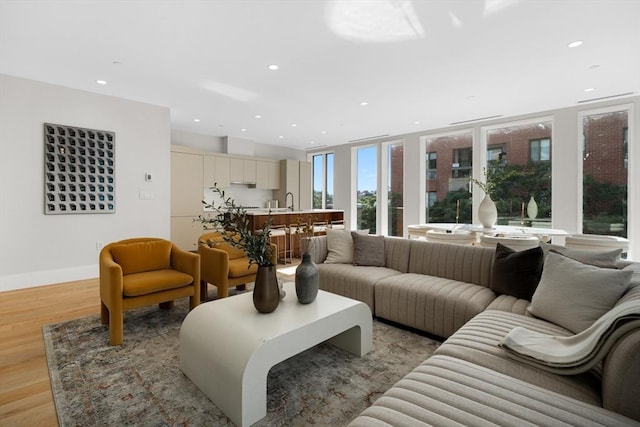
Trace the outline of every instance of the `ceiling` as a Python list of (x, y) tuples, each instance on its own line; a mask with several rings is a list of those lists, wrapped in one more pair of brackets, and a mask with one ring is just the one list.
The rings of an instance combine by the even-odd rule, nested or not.
[[(502, 0), (426, 1), (395, 0), (275, 1), (14, 1), (0, 0), (0, 73), (170, 107), (172, 128), (206, 135), (239, 137), (261, 143), (308, 149), (370, 138), (446, 127), (453, 123), (495, 116), (504, 117), (576, 105), (577, 101), (640, 93), (640, 0), (541, 1)], [(580, 47), (568, 48), (569, 42), (584, 41)], [(277, 72), (267, 69), (272, 63), (279, 66)]]

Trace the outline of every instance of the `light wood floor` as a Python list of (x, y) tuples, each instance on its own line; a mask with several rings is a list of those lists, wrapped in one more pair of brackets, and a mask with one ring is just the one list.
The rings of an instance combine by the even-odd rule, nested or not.
[[(42, 326), (89, 315), (100, 313), (99, 283), (98, 278), (61, 284), (4, 292), (0, 292), (0, 426), (58, 426), (46, 359)], [(292, 269), (290, 264), (277, 269)], [(294, 259), (294, 266), (300, 261)]]

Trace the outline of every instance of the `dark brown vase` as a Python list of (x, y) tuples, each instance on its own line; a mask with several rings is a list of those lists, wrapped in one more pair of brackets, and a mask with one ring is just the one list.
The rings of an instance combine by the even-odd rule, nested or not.
[(253, 297), (253, 302), (256, 309), (261, 313), (272, 313), (277, 307), (280, 300), (279, 287), (277, 279), (275, 266), (259, 266), (258, 269), (254, 286)]

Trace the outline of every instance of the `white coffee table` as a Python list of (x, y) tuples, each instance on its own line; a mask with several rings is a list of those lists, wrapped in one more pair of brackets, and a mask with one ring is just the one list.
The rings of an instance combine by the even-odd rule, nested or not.
[(313, 346), (328, 340), (334, 345), (361, 357), (372, 349), (372, 315), (368, 306), (361, 302), (320, 290), (314, 303), (304, 305), (297, 302), (294, 283), (285, 283), (286, 297), (274, 312), (267, 314), (258, 313), (253, 305), (251, 292), (199, 305), (186, 316), (180, 331), (180, 368), (237, 426), (249, 426), (266, 416), (266, 397), (267, 375), (271, 367)]

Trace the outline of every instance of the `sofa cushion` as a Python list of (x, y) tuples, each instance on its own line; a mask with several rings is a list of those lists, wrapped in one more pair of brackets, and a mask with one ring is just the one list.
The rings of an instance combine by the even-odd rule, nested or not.
[(441, 277), (453, 280), (489, 287), (491, 282), (492, 266), (495, 252), (494, 248), (455, 245), (436, 243), (415, 239), (403, 239), (409, 241), (411, 245), (411, 250), (407, 272)]
[(535, 316), (557, 324), (577, 333), (586, 329), (596, 320), (613, 307), (627, 289), (632, 275), (632, 271), (603, 268), (585, 264), (556, 253), (552, 250), (547, 256), (539, 285), (532, 298), (532, 302), (528, 310)]
[(193, 283), (193, 277), (188, 274), (171, 269), (157, 270), (130, 274), (123, 276), (123, 294), (127, 297), (134, 297), (183, 287)]
[(493, 270), (490, 288), (495, 292), (499, 294), (507, 294), (522, 299), (531, 300), (531, 299), (540, 280), (544, 259), (543, 250), (539, 247), (529, 249), (521, 251), (516, 251), (499, 243), (497, 243), (493, 265)]
[(604, 268), (617, 268), (618, 261), (622, 250), (618, 249), (602, 252), (569, 248), (563, 246), (550, 244), (542, 242), (540, 245), (543, 250), (546, 257), (551, 249), (569, 258), (573, 259), (582, 263)]
[(351, 234), (353, 241), (353, 264), (361, 266), (372, 266), (385, 267), (385, 237), (378, 235), (367, 235), (352, 231)]
[(439, 277), (410, 273), (380, 279), (375, 285), (375, 312), (376, 316), (422, 330), (441, 337), (447, 337), (476, 315), (484, 310), (495, 297), (495, 293), (486, 287)]
[(496, 426), (591, 425), (632, 426), (635, 422), (617, 414), (499, 373), (493, 370), (450, 357), (434, 355), (408, 374), (350, 423), (350, 427), (431, 425), (436, 426)]
[(562, 376), (547, 372), (510, 358), (505, 350), (497, 346), (511, 330), (518, 326), (550, 335), (565, 336), (573, 335), (569, 330), (540, 319), (502, 311), (488, 310), (481, 313), (472, 319), (444, 342), (435, 353), (453, 357), (474, 363), (521, 380), (597, 406), (602, 406), (600, 383), (600, 378), (593, 370), (586, 373), (570, 376)]
[(125, 275), (156, 270), (161, 270), (170, 268), (170, 258), (172, 247), (172, 242), (164, 240), (151, 240), (146, 241), (118, 244), (114, 245), (110, 250), (115, 262), (121, 266), (123, 275)]
[(392, 276), (398, 275), (401, 273), (393, 269), (383, 267), (361, 266), (354, 266), (350, 264), (318, 264), (319, 279), (320, 289), (360, 301), (366, 303), (370, 308), (372, 313), (375, 313), (374, 288), (374, 284), (381, 279)]

